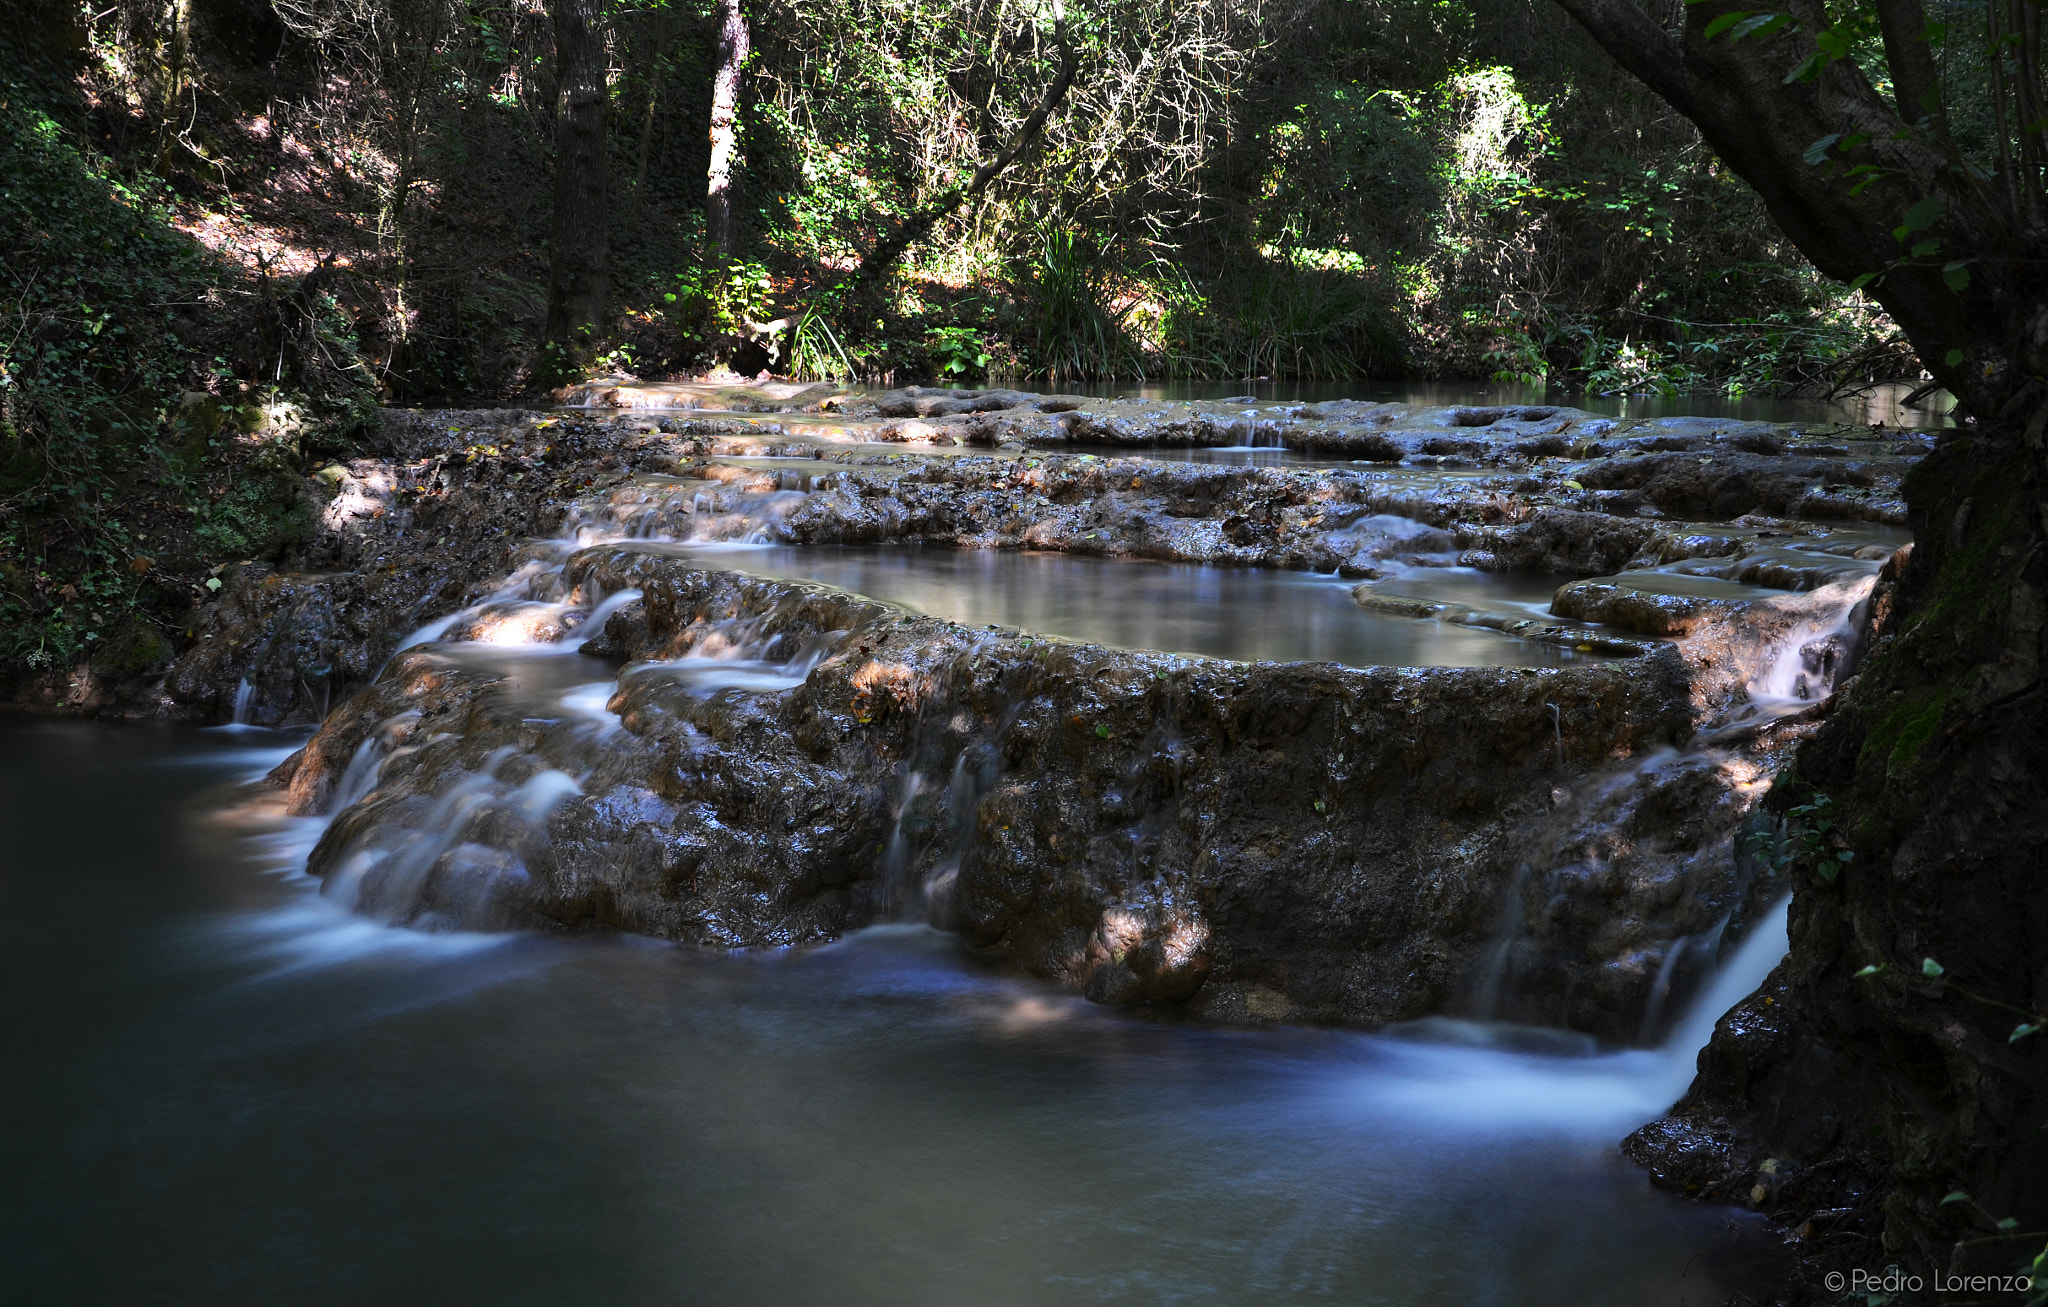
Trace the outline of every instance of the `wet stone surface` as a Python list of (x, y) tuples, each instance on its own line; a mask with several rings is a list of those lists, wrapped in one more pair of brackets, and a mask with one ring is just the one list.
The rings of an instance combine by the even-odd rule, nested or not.
[[(699, 413), (392, 412), (380, 452), (328, 471), (329, 501), (305, 572), (233, 568), (158, 690), (84, 699), (321, 729), (278, 776), (299, 812), (335, 814), (312, 863), (333, 895), (371, 916), (425, 927), (626, 929), (718, 948), (813, 943), (884, 918), (921, 917), (957, 930), (969, 946), (1106, 1003), (1176, 1003), (1221, 1019), (1375, 1023), (1450, 1012), (1565, 1025), (1623, 1042), (1650, 1042), (1779, 890), (1733, 850), (1762, 782), (1854, 667), (1860, 602), (1899, 545), (1897, 486), (1919, 439), (1683, 419), (1626, 423), (1569, 410), (1179, 404), (943, 391), (865, 397), (803, 391), (685, 396)], [(1240, 467), (1145, 457), (1146, 446), (1270, 441), (1362, 459), (1346, 466)], [(1399, 667), (1306, 637), (1315, 618), (1411, 631)], [(1232, 663), (1171, 632), (1202, 606), (1211, 625), (1257, 621), (1259, 639), (1214, 647), (1276, 660)], [(999, 551), (1011, 607), (992, 609), (988, 568), (960, 568), (958, 550)], [(1095, 611), (1099, 625), (1048, 631), (1059, 598)], [(1162, 563), (1195, 579), (1176, 592), (1139, 580)], [(869, 583), (847, 558), (910, 578)]]

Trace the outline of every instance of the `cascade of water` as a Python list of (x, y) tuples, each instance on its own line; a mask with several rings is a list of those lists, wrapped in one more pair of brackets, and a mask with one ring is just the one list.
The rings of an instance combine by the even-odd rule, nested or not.
[(564, 593), (564, 571), (577, 550), (605, 544), (639, 542), (661, 544), (744, 542), (764, 545), (781, 537), (783, 520), (809, 497), (795, 488), (746, 493), (724, 489), (697, 490), (686, 503), (671, 485), (629, 486), (571, 505), (559, 536), (531, 547), (538, 555), (527, 560), (479, 602), (426, 623), (401, 639), (393, 654), (445, 639), (453, 632), (499, 644), (556, 645), (572, 650), (562, 639), (572, 629), (596, 630), (615, 612), (639, 597), (637, 590), (604, 597), (598, 602)]
[(599, 631), (613, 614), (630, 604), (642, 598), (642, 592), (639, 588), (629, 587), (607, 597), (601, 602), (577, 625), (579, 629)]
[(368, 795), (375, 787), (386, 750), (377, 732), (363, 738), (336, 788), (332, 804), (334, 811), (340, 811), (355, 804)]
[(1682, 936), (1667, 949), (1651, 988), (1639, 1034), (1639, 1042), (1646, 1045), (1653, 1040), (1660, 1026), (1678, 968), (1685, 959), (1696, 951), (1704, 957), (1713, 958), (1718, 954), (1722, 938), (1731, 919), (1731, 914), (1724, 914), (1712, 929), (1702, 934)]
[(401, 640), (393, 650), (394, 655), (421, 644), (438, 639), (458, 620), (472, 610), (464, 609), (434, 620), (410, 633)]
[(457, 841), (471, 814), (493, 795), (493, 777), (481, 772), (452, 785), (438, 798), (417, 829), (399, 832), (395, 847), (358, 848), (342, 861), (338, 871), (327, 878), (322, 891), (347, 908), (388, 921), (404, 920), (406, 910), (418, 902), (418, 892), (435, 861)]
[(255, 686), (246, 674), (241, 679), (238, 686), (231, 716), (231, 724), (238, 726), (250, 726), (256, 691)]
[(981, 798), (993, 787), (999, 772), (997, 757), (986, 745), (964, 747), (957, 756), (946, 788), (948, 837), (945, 849), (921, 885), (922, 909), (927, 923), (938, 929), (953, 929), (956, 924), (954, 899), (960, 868), (974, 834), (976, 814)]
[(1748, 686), (1752, 701), (1763, 715), (1783, 715), (1825, 697), (1856, 656), (1859, 631), (1867, 615), (1868, 599), (1876, 581), (1873, 576), (1827, 586), (1827, 590), (1840, 591), (1841, 605), (1834, 611), (1801, 622), (1778, 641), (1761, 674), (1753, 678)]
[[(1700, 902), (1739, 900), (1752, 891), (1744, 863), (1719, 856), (1657, 862), (1632, 832), (1644, 806), (1665, 826), (1676, 820), (1666, 805), (1676, 803), (1709, 830), (1727, 828), (1717, 839), (1734, 840), (1732, 825), (1751, 800), (1730, 794), (1737, 786), (1754, 790), (1762, 763), (1750, 753), (1759, 729), (1824, 699), (1852, 665), (1875, 577), (1867, 576), (1828, 585), (1801, 598), (1811, 608), (1789, 625), (1771, 609), (1757, 617), (1773, 633), (1734, 653), (1738, 665), (1755, 669), (1732, 691), (1733, 701), (1682, 750), (1661, 748), (1552, 795), (1553, 813), (1531, 828), (1553, 862), (1545, 874), (1552, 898), (1593, 892), (1616, 876), (1668, 877), (1676, 895), (1701, 895)], [(1472, 1011), (1482, 1018), (1527, 1017), (1540, 1010), (1566, 1017), (1569, 997), (1552, 990), (1517, 993), (1517, 960), (1531, 950), (1553, 957), (1561, 942), (1534, 939), (1525, 904), (1529, 866), (1524, 862), (1504, 886), (1496, 935), (1482, 952), (1468, 980)], [(1640, 986), (1642, 1013), (1634, 1027), (1644, 1044), (1654, 1039), (1676, 1003), (1720, 953), (1731, 913), (1724, 909), (1711, 927), (1699, 920), (1691, 933), (1644, 940), (1637, 953), (1649, 972), (1609, 983)], [(1540, 968), (1548, 979), (1557, 967)]]
[(1660, 1050), (1666, 1062), (1667, 1102), (1675, 1101), (1692, 1079), (1698, 1053), (1705, 1047), (1721, 1017), (1743, 999), (1755, 991), (1789, 951), (1789, 898), (1782, 899), (1763, 917), (1690, 1004), (1685, 1015), (1674, 1027)]
[(1510, 954), (1525, 929), (1525, 892), (1531, 869), (1526, 861), (1517, 864), (1515, 874), (1503, 898), (1501, 920), (1494, 940), (1487, 949), (1473, 1003), (1474, 1014), (1481, 1019), (1493, 1019), (1499, 1017), (1503, 991), (1510, 974)]
[(367, 797), (376, 787), (384, 764), (392, 754), (395, 739), (401, 727), (420, 718), (419, 711), (408, 711), (387, 719), (365, 737), (357, 749), (337, 786), (329, 810), (338, 813)]
[(924, 776), (914, 768), (914, 757), (899, 790), (890, 834), (885, 844), (882, 861), (883, 879), (893, 902), (906, 893), (908, 875), (915, 850), (914, 825), (917, 799), (925, 787)]
[[(540, 768), (516, 786), (500, 780), (499, 773), (518, 750), (508, 745), (491, 752), (480, 769), (445, 788), (413, 828), (383, 826), (369, 832), (341, 858), (338, 871), (327, 878), (322, 892), (355, 912), (391, 923), (434, 924), (444, 921), (464, 928), (491, 923), (489, 906), (507, 878), (524, 878), (526, 872), (516, 855), (499, 848), (464, 843), (474, 825), (489, 811), (495, 823), (515, 822), (531, 834), (541, 832), (559, 803), (583, 791), (577, 779), (556, 768)], [(409, 749), (383, 750), (379, 742), (390, 738), (390, 729), (381, 729), (361, 746), (341, 784), (339, 797), (368, 797), (383, 766)]]
[(1720, 967), (1660, 1047), (1601, 1053), (1591, 1042), (1558, 1033), (1508, 1029), (1435, 1019), (1417, 1022), (1398, 1033), (1409, 1035), (1377, 1045), (1373, 1075), (1350, 1081), (1347, 1094), (1374, 1112), (1390, 1111), (1470, 1132), (1545, 1130), (1612, 1139), (1668, 1110), (1685, 1092), (1696, 1073), (1697, 1059), (1722, 1015), (1758, 987), (1787, 952), (1787, 902), (1779, 902)]

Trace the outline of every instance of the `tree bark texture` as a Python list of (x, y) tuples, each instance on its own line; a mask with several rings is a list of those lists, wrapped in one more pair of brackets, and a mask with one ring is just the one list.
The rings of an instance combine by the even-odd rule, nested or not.
[[(1992, 178), (1971, 173), (1950, 146), (1919, 0), (1876, 0), (1897, 102), (1882, 97), (1851, 60), (1835, 60), (1808, 81), (1792, 80), (1828, 21), (1817, 0), (1792, 0), (1802, 30), (1738, 42), (1703, 31), (1734, 4), (1712, 0), (1686, 6), (1683, 33), (1671, 35), (1636, 0), (1558, 0), (1619, 62), (1695, 123), (1722, 159), (1755, 188), (1782, 229), (1822, 272), (1844, 280), (1881, 272), (1869, 289), (1906, 331), (1929, 369), (1980, 422), (1977, 433), (1951, 435), (1906, 484), (1916, 544), (1887, 567), (1874, 602), (1873, 646), (1765, 805), (1787, 824), (1820, 794), (1834, 803), (1828, 841), (1855, 854), (1832, 882), (1794, 859), (1789, 955), (1764, 987), (1722, 1017), (1691, 1090), (1670, 1115), (1631, 1136), (1624, 1149), (1670, 1188), (1760, 1209), (1793, 1232), (1800, 1264), (1793, 1302), (1837, 1302), (1825, 1274), (1896, 1265), (1913, 1274), (2011, 1273), (2048, 1238), (2048, 1034), (2013, 1037), (2048, 1006), (2048, 692), (2041, 679), (2048, 594), (2048, 261), (2040, 224), (2030, 218), (2040, 183), (2024, 152), (2005, 151)], [(1932, 199), (1944, 207), (1933, 226), (1901, 232), (1907, 210)], [(1855, 194), (1840, 159), (1879, 168), (1875, 183)], [(1970, 259), (1967, 286), (1947, 285), (1942, 262)], [(1910, 247), (1937, 235), (1943, 246), (1931, 257)]]
[[(1974, 414), (1985, 420), (2014, 417), (2048, 400), (2048, 280), (2041, 257), (2048, 248), (1939, 144), (1940, 107), (1931, 114), (1932, 133), (1907, 129), (1927, 112), (1915, 104), (1907, 121), (1850, 60), (1836, 60), (1809, 81), (1785, 81), (1816, 48), (1812, 33), (1828, 26), (1819, 0), (1793, 0), (1788, 9), (1804, 29), (1740, 41), (1703, 35), (1713, 19), (1738, 10), (1736, 0), (1709, 0), (1685, 6), (1683, 33), (1673, 36), (1635, 0), (1558, 0), (1619, 63), (1696, 124), (1717, 154), (1757, 191), (1780, 228), (1823, 274), (1845, 281), (1882, 273), (1867, 289), (1899, 323), (1931, 372)], [(1879, 8), (1888, 47), (1899, 46), (1894, 70), (1900, 102), (1916, 102), (1934, 89), (1919, 0), (1884, 0)], [(1935, 232), (1895, 236), (1908, 209), (1927, 198), (1943, 199), (1947, 209)], [(1969, 285), (1960, 293), (1944, 283), (1943, 259), (1974, 257)], [(1807, 151), (1827, 138), (1867, 137), (1845, 152), (1836, 147), (1823, 165), (1808, 162)], [(1926, 233), (1945, 237), (1942, 259), (1902, 259)], [(1882, 169), (1880, 180), (1855, 194), (1843, 169), (1859, 163)]]
[(737, 248), (734, 175), (743, 69), (750, 50), (750, 34), (739, 0), (720, 0), (720, 31), (710, 119), (710, 155), (706, 211), (707, 237), (721, 260), (729, 260)]
[(599, 0), (550, 0), (549, 9), (555, 37), (559, 83), (556, 120), (557, 161), (550, 247), (550, 273), (545, 341), (565, 365), (583, 361), (602, 338), (610, 272), (608, 189), (606, 68)]

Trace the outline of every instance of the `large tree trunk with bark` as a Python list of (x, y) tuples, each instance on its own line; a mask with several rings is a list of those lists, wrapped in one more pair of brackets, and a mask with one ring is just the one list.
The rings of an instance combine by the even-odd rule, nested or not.
[(599, 0), (550, 0), (549, 8), (555, 39), (559, 80), (556, 122), (557, 165), (550, 247), (550, 273), (545, 342), (560, 369), (585, 361), (602, 338), (610, 271), (608, 188), (606, 66)]
[(749, 29), (739, 0), (720, 0), (720, 31), (710, 119), (710, 155), (706, 215), (708, 241), (721, 259), (729, 259), (737, 249), (734, 179), (740, 96), (744, 64), (750, 49)]
[[(1815, 53), (1814, 35), (1829, 23), (1817, 0), (1799, 0), (1787, 7), (1801, 27), (1743, 41), (1705, 34), (1717, 19), (1742, 12), (1735, 0), (1708, 0), (1683, 6), (1683, 30), (1670, 33), (1635, 0), (1558, 0), (1616, 60), (1696, 124), (1718, 155), (1759, 193), (1776, 223), (1821, 272), (1844, 281), (1873, 276), (1868, 289), (1907, 333), (1928, 369), (1976, 416), (1987, 421), (2025, 416), (2048, 401), (2048, 242), (2038, 224), (2024, 221), (2023, 185), (2010, 197), (1964, 162), (1948, 141), (1938, 103), (1924, 131), (1897, 111), (1933, 91), (1932, 63), (1922, 34), (1925, 24), (1918, 0), (1879, 0), (1897, 99), (1886, 100), (1852, 59), (1834, 59), (1807, 80), (1787, 80)], [(1940, 217), (1929, 227), (1901, 233), (1909, 213), (1925, 200), (1941, 203)], [(1942, 240), (1941, 251), (1915, 256), (1912, 249), (1931, 237)], [(1952, 263), (1962, 263), (1968, 284), (1954, 289)]]
[[(1989, 176), (1953, 146), (1919, 0), (1872, 0), (1893, 90), (1881, 96), (1850, 57), (1812, 61), (1830, 17), (1812, 0), (1791, 6), (1797, 28), (1735, 42), (1729, 0), (1708, 0), (1682, 8), (1682, 31), (1669, 32), (1634, 0), (1558, 0), (1626, 67), (1696, 123), (1721, 158), (1756, 189), (1786, 233), (1823, 273), (1868, 284), (1978, 426), (1950, 437), (1907, 483), (1916, 545), (1885, 572), (1865, 664), (1835, 695), (1833, 714), (1777, 780), (1768, 805), (1788, 832), (1855, 856), (1830, 880), (1816, 855), (1792, 858), (1791, 954), (1760, 991), (1723, 1017), (1685, 1100), (1628, 1140), (1626, 1151), (1674, 1189), (1760, 1208), (1789, 1229), (1803, 1258), (1792, 1301), (1837, 1302), (1829, 1274), (1896, 1265), (1931, 1286), (1935, 1274), (2010, 1273), (2040, 1250), (2048, 1227), (2048, 1034), (2031, 1034), (2048, 1004), (2048, 692), (2041, 680), (2048, 595), (2048, 468), (2041, 453), (2048, 410), (2048, 244), (2041, 219), (2039, 140), (2002, 151)], [(2011, 96), (2024, 122), (2041, 116), (2033, 92)], [(2032, 20), (2014, 67), (2039, 45), (2038, 19)], [(1830, 826), (1817, 827), (1820, 795), (1831, 804)]]
[(1897, 1264), (1916, 1275), (2006, 1273), (2041, 1248), (2048, 1217), (2047, 1037), (2012, 1035), (2040, 1009), (2048, 959), (2048, 693), (2040, 679), (2048, 598), (2048, 489), (2020, 437), (1951, 439), (1908, 480), (1916, 545), (1884, 572), (1875, 606), (1874, 647), (1766, 802), (1782, 817), (1824, 793), (1833, 801), (1830, 833), (1857, 856), (1830, 881), (1813, 864), (1792, 866), (1791, 953), (1760, 990), (1721, 1019), (1692, 1088), (1670, 1115), (1631, 1136), (1624, 1149), (1669, 1188), (1761, 1209), (1797, 1236), (1806, 1274), (1794, 1301), (1836, 1302), (1825, 1275)]

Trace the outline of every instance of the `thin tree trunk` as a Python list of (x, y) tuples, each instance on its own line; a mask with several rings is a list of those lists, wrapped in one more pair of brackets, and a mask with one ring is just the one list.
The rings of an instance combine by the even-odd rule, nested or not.
[(1926, 21), (1920, 0), (1875, 0), (1874, 6), (1884, 46), (1887, 65), (1892, 72), (1893, 92), (1903, 122), (1911, 124), (1926, 118), (1938, 135), (1946, 136), (1946, 115), (1941, 99), (1941, 83), (1934, 64), (1933, 49), (1926, 38)]
[(644, 203), (643, 191), (648, 166), (651, 142), (655, 126), (660, 79), (669, 36), (669, 10), (664, 7), (657, 10), (653, 20), (652, 51), (649, 62), (647, 99), (637, 152), (634, 185), (634, 200), (636, 204)]
[(721, 27), (710, 120), (710, 156), (706, 213), (708, 239), (722, 260), (731, 258), (737, 247), (733, 178), (734, 159), (737, 151), (738, 110), (743, 69), (750, 47), (749, 31), (739, 0), (720, 0)]
[(557, 353), (557, 366), (570, 366), (587, 358), (601, 338), (609, 281), (606, 116), (607, 103), (606, 66), (600, 20), (600, 0), (550, 0), (549, 9), (555, 36), (559, 83), (556, 126), (557, 168), (550, 250), (551, 263), (545, 343)]
[(190, 0), (171, 0), (167, 14), (169, 30), (163, 85), (164, 111), (159, 128), (158, 167), (160, 171), (167, 167), (173, 151), (173, 143), (177, 135), (176, 120), (182, 111), (182, 104), (190, 79)]

